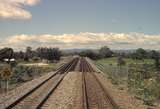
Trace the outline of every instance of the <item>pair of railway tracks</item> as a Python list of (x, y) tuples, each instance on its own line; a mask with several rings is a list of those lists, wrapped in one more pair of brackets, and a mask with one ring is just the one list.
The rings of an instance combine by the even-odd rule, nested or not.
[(83, 97), (83, 109), (120, 109), (119, 107), (114, 101), (102, 84), (95, 74), (95, 71), (85, 58), (81, 58), (80, 63), (80, 72), (82, 72), (82, 79), (83, 83), (82, 81)]
[(42, 109), (45, 104), (49, 103), (47, 100), (53, 93), (62, 81), (68, 72), (73, 71), (74, 71), (76, 66), (78, 65), (79, 67), (79, 71), (82, 72), (82, 77), (83, 105), (83, 109), (119, 109), (118, 105), (117, 105), (107, 91), (103, 86), (100, 81), (95, 74), (96, 71), (93, 68), (86, 59), (87, 58), (77, 58), (79, 57), (75, 58), (68, 63), (63, 65), (52, 75), (32, 89), (16, 100), (12, 103), (5, 107), (5, 109)]
[(16, 100), (12, 103), (5, 107), (5, 109), (41, 109), (43, 106), (47, 101), (47, 100), (50, 96), (55, 91), (58, 86), (62, 81), (68, 72), (73, 71), (75, 68), (79, 59), (78, 58), (74, 58), (73, 60), (66, 64), (65, 64), (58, 69), (55, 73), (45, 80), (43, 81), (31, 90), (26, 93), (21, 97)]

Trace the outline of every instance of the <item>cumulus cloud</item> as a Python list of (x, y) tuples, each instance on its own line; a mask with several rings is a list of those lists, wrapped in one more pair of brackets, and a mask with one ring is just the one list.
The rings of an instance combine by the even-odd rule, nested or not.
[(160, 35), (150, 35), (139, 33), (127, 33), (129, 34), (123, 33), (96, 33), (84, 32), (86, 33), (71, 34), (53, 35), (49, 34), (35, 35), (28, 35), (24, 34), (20, 35), (13, 35), (3, 40), (6, 40), (1, 42), (7, 42), (5, 43), (1, 43), (1, 46), (8, 46), (20, 49), (24, 48), (27, 46), (37, 47), (41, 46), (54, 47), (59, 47), (63, 49), (70, 48), (98, 48), (106, 45), (112, 48), (113, 49), (133, 49), (143, 47), (141, 48), (152, 49), (160, 49)]
[(33, 5), (37, 4), (40, 0), (10, 0), (13, 2), (20, 3), (26, 5)]
[(32, 16), (30, 12), (24, 9), (25, 4), (26, 5), (33, 6), (31, 5), (35, 5), (41, 0), (0, 0), (0, 17), (5, 18), (13, 18), (28, 19), (32, 17)]

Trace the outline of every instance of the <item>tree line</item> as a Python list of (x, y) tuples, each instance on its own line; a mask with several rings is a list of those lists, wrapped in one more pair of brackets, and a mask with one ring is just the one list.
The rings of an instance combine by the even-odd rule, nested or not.
[(155, 59), (160, 57), (160, 53), (158, 51), (154, 50), (146, 50), (142, 48), (139, 48), (135, 50), (129, 50), (132, 52), (125, 52), (125, 50), (121, 52), (116, 52), (111, 50), (109, 47), (105, 46), (97, 50), (93, 50), (89, 49), (87, 50), (83, 50), (83, 51), (79, 53), (74, 53), (79, 55), (82, 56), (90, 57), (92, 59), (97, 59), (106, 58), (113, 57), (117, 57), (121, 56), (122, 57), (135, 59), (139, 60), (150, 59)]
[(31, 47), (27, 47), (25, 51), (15, 51), (11, 48), (4, 48), (0, 50), (0, 60), (3, 61), (5, 60), (3, 59), (11, 59), (13, 58), (17, 60), (29, 61), (32, 60), (42, 60), (44, 59), (50, 61), (50, 62), (59, 61), (61, 56), (62, 55), (60, 50), (58, 49), (60, 48), (54, 48), (40, 47), (35, 50), (34, 51)]
[[(84, 50), (80, 52), (70, 53), (73, 55), (77, 55), (85, 57), (88, 57), (94, 60), (105, 58), (114, 57), (118, 57), (118, 62), (124, 64), (126, 62), (123, 62), (123, 58), (129, 58), (137, 60), (152, 59), (156, 62), (155, 63), (156, 67), (160, 69), (160, 54), (158, 51), (154, 50), (146, 50), (142, 48), (139, 48), (131, 52), (118, 52), (112, 51), (109, 47), (105, 46), (97, 50), (93, 50), (89, 49), (88, 50)], [(11, 48), (4, 48), (0, 50), (0, 59), (2, 62), (5, 58), (9, 59), (14, 58), (18, 60), (21, 60), (28, 61), (32, 59), (33, 60), (42, 60), (44, 59), (49, 61), (52, 62), (60, 60), (60, 58), (62, 55), (66, 55), (65, 53), (60, 51), (59, 48), (54, 48), (40, 47), (35, 50), (34, 51), (31, 47), (27, 47), (25, 51), (15, 51)]]
[(78, 55), (86, 57), (88, 57), (94, 60), (103, 58), (107, 58), (112, 57), (114, 52), (109, 48), (109, 47), (106, 46), (102, 47), (98, 50), (90, 50), (92, 49), (81, 51), (83, 52), (78, 53)]
[(85, 50), (79, 53), (75, 53), (81, 56), (88, 57), (94, 60), (105, 58), (115, 57), (119, 57), (117, 59), (117, 63), (120, 65), (125, 64), (125, 60), (124, 62), (123, 58), (130, 58), (134, 60), (140, 60), (144, 61), (144, 59), (153, 59), (156, 67), (158, 69), (160, 69), (160, 53), (158, 51), (154, 50), (146, 50), (142, 48), (139, 48), (135, 50), (131, 50), (130, 52), (126, 52), (122, 51), (123, 52), (118, 52), (112, 51), (109, 47), (105, 46), (97, 50)]

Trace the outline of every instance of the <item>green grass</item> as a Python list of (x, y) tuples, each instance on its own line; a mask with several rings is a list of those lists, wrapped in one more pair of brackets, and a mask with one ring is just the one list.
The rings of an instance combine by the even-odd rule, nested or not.
[[(152, 59), (136, 60), (134, 60), (130, 58), (124, 58), (124, 62), (125, 60), (126, 64), (130, 65), (128, 64), (146, 64), (144, 63), (149, 64), (153, 64), (154, 62), (154, 60)], [(98, 63), (105, 64), (111, 65), (109, 64), (116, 65), (117, 65), (117, 57), (113, 57), (111, 58), (106, 58), (95, 61)]]
[(111, 80), (112, 84), (116, 85), (119, 89), (123, 89), (123, 86), (127, 88), (130, 93), (134, 93), (135, 97), (140, 99), (144, 101), (144, 104), (151, 105), (157, 100), (160, 98), (160, 81), (159, 76), (160, 78), (160, 72), (156, 70), (154, 64), (154, 60), (150, 59), (139, 60), (135, 60), (128, 58), (124, 58), (126, 65), (125, 65), (121, 67), (117, 66), (117, 57), (111, 57), (113, 58), (108, 58), (102, 59), (95, 61), (95, 63), (99, 69), (100, 69), (105, 73), (107, 74), (109, 79)]

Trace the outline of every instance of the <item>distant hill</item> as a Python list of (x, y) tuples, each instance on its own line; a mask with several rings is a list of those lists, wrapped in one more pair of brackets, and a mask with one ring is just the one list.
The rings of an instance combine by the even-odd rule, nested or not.
[(78, 53), (81, 52), (85, 50), (88, 50), (86, 49), (65, 49), (61, 50), (67, 53), (71, 53), (76, 52)]
[[(86, 50), (91, 50), (89, 49), (65, 49), (61, 50), (67, 53), (69, 53), (78, 52), (78, 53), (83, 51)], [(132, 50), (112, 50), (113, 52), (120, 53), (124, 52), (127, 53), (131, 53), (136, 51), (134, 50), (130, 49)], [(98, 50), (96, 49), (90, 49), (96, 51)]]
[[(63, 49), (62, 51), (66, 52), (67, 53), (72, 53), (77, 52), (77, 53), (81, 52), (85, 50), (92, 50), (97, 51), (99, 49), (90, 49), (84, 48), (80, 48), (78, 49)], [(118, 53), (132, 53), (136, 51), (136, 49), (120, 50), (112, 49), (111, 49), (113, 52)], [(144, 50), (149, 51), (150, 51), (152, 50), (146, 49)], [(160, 52), (160, 50), (156, 50), (159, 52)]]

